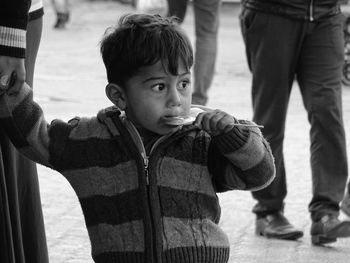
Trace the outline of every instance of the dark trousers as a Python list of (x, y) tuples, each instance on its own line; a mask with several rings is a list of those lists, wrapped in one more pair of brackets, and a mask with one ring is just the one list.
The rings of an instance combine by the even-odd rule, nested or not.
[[(215, 71), (215, 66), (217, 54), (217, 37), (219, 26), (219, 16), (221, 5), (221, 0), (192, 0), (193, 4), (195, 28), (195, 35), (196, 39), (195, 44), (195, 51), (193, 72), (194, 80), (192, 99), (192, 104), (199, 104), (203, 105), (207, 104), (208, 98), (208, 92), (213, 80)], [(176, 16), (180, 19), (180, 23), (184, 20), (187, 8), (188, 0), (168, 0), (169, 10), (169, 15)]]
[(253, 119), (256, 123), (264, 125), (263, 133), (270, 144), (275, 158), (277, 177), (270, 186), (260, 191), (253, 192), (253, 196), (258, 202), (253, 211), (258, 214), (262, 215), (283, 209), (284, 199), (287, 193), (286, 178), (283, 153), (283, 144), (287, 109), (292, 85), (295, 79), (298, 83), (311, 127), (310, 132), (310, 143), (312, 179), (312, 199), (309, 205), (312, 220), (318, 220), (325, 214), (339, 214), (339, 203), (342, 199), (348, 174), (345, 135), (342, 118), (341, 83), (341, 72), (344, 58), (343, 15), (339, 14), (316, 22), (302, 21), (246, 9), (242, 9), (240, 20), (243, 37), (246, 47), (246, 53), (249, 66), (253, 76), (252, 85)]

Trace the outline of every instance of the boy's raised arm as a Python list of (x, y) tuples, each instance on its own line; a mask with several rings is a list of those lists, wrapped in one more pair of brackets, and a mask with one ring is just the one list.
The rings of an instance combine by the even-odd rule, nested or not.
[(236, 189), (241, 190), (248, 190), (253, 191), (262, 189), (271, 183), (275, 176), (275, 170), (274, 159), (270, 148), (258, 127), (242, 128), (236, 126), (232, 130), (227, 133), (214, 137), (209, 152), (209, 168), (213, 175), (213, 180), (218, 192)]
[(31, 88), (25, 83), (24, 83), (19, 91), (14, 91), (3, 86), (0, 87), (0, 127), (5, 130), (12, 142), (18, 150), (32, 160), (36, 162), (50, 167), (49, 160), (49, 124), (45, 121), (42, 110), (38, 104), (33, 101), (33, 93)]

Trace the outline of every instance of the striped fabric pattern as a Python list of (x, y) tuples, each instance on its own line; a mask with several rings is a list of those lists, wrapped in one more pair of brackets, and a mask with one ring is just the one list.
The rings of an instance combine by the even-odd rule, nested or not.
[(0, 25), (0, 53), (10, 52), (8, 56), (11, 56), (11, 54), (16, 57), (24, 57), (26, 46), (26, 31), (22, 29), (12, 28)]
[(32, 90), (25, 85), (18, 94), (0, 96), (0, 120), (16, 146), (30, 158), (35, 156), (35, 160), (57, 170), (69, 181), (77, 195), (82, 208), (92, 247), (92, 256), (95, 262), (112, 263), (224, 263), (228, 262), (230, 246), (228, 236), (218, 227), (221, 211), (216, 192), (237, 189), (248, 190), (260, 187), (270, 182), (274, 176), (274, 166), (271, 151), (258, 129), (252, 128), (245, 130), (236, 127), (229, 133), (212, 138), (205, 132), (193, 126), (186, 126), (159, 144), (149, 157), (149, 185), (146, 181), (143, 160), (135, 145), (138, 139), (129, 133), (120, 117), (120, 113), (114, 108), (101, 111), (96, 118), (75, 118), (67, 123), (56, 119), (50, 124), (46, 123), (40, 108), (32, 99)]

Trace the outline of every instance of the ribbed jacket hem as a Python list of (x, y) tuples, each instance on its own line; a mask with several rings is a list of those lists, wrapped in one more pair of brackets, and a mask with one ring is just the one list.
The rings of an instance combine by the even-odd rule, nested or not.
[(144, 253), (139, 252), (107, 252), (109, 253), (104, 253), (99, 255), (93, 256), (94, 262), (97, 263), (152, 263), (150, 262), (146, 262)]
[(176, 248), (165, 251), (162, 258), (163, 263), (221, 263), (227, 263), (229, 258), (229, 247), (179, 247), (181, 248)]
[[(180, 247), (176, 248), (167, 250), (162, 253), (162, 263), (227, 263), (229, 259), (229, 254), (230, 250), (229, 247)], [(154, 263), (152, 262), (146, 262), (145, 255), (144, 253), (136, 253), (130, 252), (126, 253), (118, 252), (108, 252), (110, 253), (105, 253), (92, 257), (96, 263)]]

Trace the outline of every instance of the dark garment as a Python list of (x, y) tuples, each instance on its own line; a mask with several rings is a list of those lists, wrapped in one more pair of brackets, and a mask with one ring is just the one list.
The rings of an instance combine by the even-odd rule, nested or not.
[(308, 119), (311, 125), (310, 135), (311, 147), (311, 159), (313, 195), (309, 208), (313, 220), (317, 220), (326, 213), (337, 214), (339, 210), (338, 204), (342, 200), (347, 176), (347, 162), (345, 136), (342, 117), (341, 92), (341, 71), (343, 63), (343, 16), (339, 14), (316, 22), (303, 21), (243, 8), (240, 18), (242, 32), (245, 43), (248, 63), (253, 75), (252, 89), (253, 111), (253, 120), (257, 123), (264, 125), (263, 134), (270, 143), (275, 158), (277, 175), (273, 183), (263, 190), (254, 192), (253, 196), (258, 202), (253, 211), (261, 215), (283, 209), (283, 204), (286, 193), (286, 179), (283, 155), (283, 142), (287, 109), (292, 85), (295, 78), (300, 88), (304, 105), (308, 114)]
[(0, 258), (2, 263), (43, 263), (48, 262), (48, 258), (41, 205), (37, 173), (35, 164), (18, 153), (10, 142), (8, 138), (1, 129), (0, 134), (1, 155), (0, 160), (1, 207), (0, 224)]
[(336, 0), (276, 0), (242, 0), (242, 4), (247, 8), (259, 11), (277, 15), (281, 15), (289, 17), (294, 19), (303, 20), (313, 21), (323, 19), (340, 13), (340, 2)]
[[(38, 179), (36, 165), (32, 162), (18, 153), (4, 133), (0, 123), (0, 263), (45, 263), (49, 262), (41, 204)], [(42, 25), (42, 18), (33, 20), (28, 24), (27, 39), (26, 78), (26, 82), (32, 85), (35, 60), (40, 41)]]

